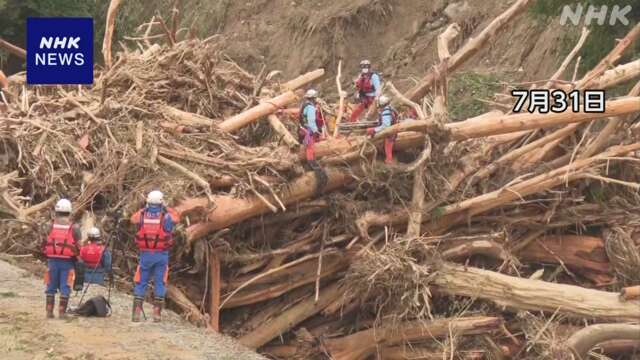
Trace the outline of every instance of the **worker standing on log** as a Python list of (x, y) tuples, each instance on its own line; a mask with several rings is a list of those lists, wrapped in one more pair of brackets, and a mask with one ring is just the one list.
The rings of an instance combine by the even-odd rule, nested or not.
[(317, 103), (317, 91), (314, 89), (309, 89), (305, 94), (300, 108), (299, 117), (300, 130), (299, 133), (300, 140), (305, 146), (306, 157), (307, 161), (315, 161), (314, 144), (321, 140), (321, 134), (324, 124), (324, 120), (319, 106)]
[(361, 72), (358, 78), (355, 82), (356, 90), (356, 98), (359, 102), (352, 112), (351, 114), (350, 121), (353, 122), (357, 121), (361, 115), (366, 110), (368, 110), (375, 101), (381, 95), (381, 79), (378, 73), (371, 71), (371, 64), (369, 60), (362, 60), (360, 63)]
[(60, 199), (56, 204), (54, 209), (55, 213), (53, 221), (48, 230), (48, 236), (43, 242), (41, 247), (44, 254), (48, 260), (48, 269), (45, 275), (46, 292), (46, 318), (54, 318), (53, 311), (55, 304), (55, 295), (60, 290), (59, 313), (59, 318), (64, 318), (66, 315), (69, 298), (75, 275), (74, 266), (79, 250), (77, 245), (81, 239), (81, 230), (79, 225), (72, 222), (71, 217), (72, 207), (71, 202), (67, 199)]
[(131, 222), (137, 225), (137, 232), (135, 238), (136, 244), (139, 249), (139, 263), (134, 278), (135, 285), (134, 290), (134, 298), (132, 312), (132, 322), (140, 322), (143, 309), (143, 302), (147, 286), (152, 277), (154, 282), (154, 303), (153, 318), (154, 322), (161, 322), (161, 311), (164, 306), (169, 267), (169, 251), (173, 244), (173, 233), (175, 224), (179, 221), (177, 213), (164, 205), (164, 196), (162, 192), (155, 190), (148, 194), (145, 207), (132, 215)]
[[(376, 134), (391, 126), (396, 124), (398, 121), (398, 113), (390, 104), (390, 98), (382, 94), (378, 99), (378, 107), (379, 111), (378, 120), (378, 126), (376, 127), (367, 129), (367, 134), (372, 137)], [(384, 138), (385, 163), (390, 165), (393, 161), (393, 148), (396, 138), (396, 134), (388, 136)]]
[(84, 262), (86, 270), (84, 280), (85, 283), (104, 285), (105, 274), (108, 276), (112, 276), (112, 257), (108, 248), (106, 248), (102, 240), (100, 230), (96, 227), (91, 227), (88, 232), (88, 244), (80, 248), (80, 259)]

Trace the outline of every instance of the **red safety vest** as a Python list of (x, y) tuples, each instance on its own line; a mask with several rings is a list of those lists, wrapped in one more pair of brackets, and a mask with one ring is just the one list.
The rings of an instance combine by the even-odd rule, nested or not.
[(362, 74), (360, 75), (355, 84), (358, 91), (362, 94), (366, 94), (375, 91), (372, 80), (371, 79), (374, 73), (376, 72), (368, 72), (370, 73)]
[(87, 266), (88, 268), (93, 269), (97, 268), (99, 266), (105, 246), (100, 244), (94, 243), (90, 243), (87, 245), (82, 247), (80, 251), (80, 256), (83, 261)]
[(75, 245), (76, 243), (73, 237), (73, 224), (58, 224), (54, 221), (47, 239), (44, 250), (45, 255), (49, 258), (71, 259), (77, 255)]
[(163, 224), (166, 211), (164, 210), (161, 211), (160, 217), (156, 218), (149, 217), (146, 211), (141, 210), (139, 225), (135, 240), (137, 245), (140, 250), (154, 250), (163, 251), (170, 248), (172, 239), (171, 234), (164, 231)]

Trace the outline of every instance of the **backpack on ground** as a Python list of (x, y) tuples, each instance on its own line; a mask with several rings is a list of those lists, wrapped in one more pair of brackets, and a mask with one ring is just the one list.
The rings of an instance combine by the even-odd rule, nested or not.
[(99, 295), (89, 299), (85, 302), (80, 305), (77, 309), (73, 310), (73, 313), (80, 316), (91, 317), (107, 317), (111, 315), (111, 307), (108, 301), (104, 296)]

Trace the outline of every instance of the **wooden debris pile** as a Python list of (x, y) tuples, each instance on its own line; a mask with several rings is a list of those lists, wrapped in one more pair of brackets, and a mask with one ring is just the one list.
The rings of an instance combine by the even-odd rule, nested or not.
[[(635, 118), (640, 111), (640, 84), (630, 89), (627, 97), (608, 98), (605, 113), (512, 114), (495, 111), (457, 123), (447, 122), (446, 77), (477, 53), (532, 1), (520, 0), (457, 50), (448, 47), (459, 30), (452, 24), (438, 40), (439, 63), (412, 89), (403, 94), (388, 84), (398, 107), (413, 109), (418, 119), (406, 119), (370, 139), (357, 129), (346, 135), (333, 130), (350, 111), (342, 94), (336, 105), (326, 98), (326, 112), (334, 117), (315, 151), (327, 181), (319, 188), (317, 173), (307, 169), (297, 145), (297, 123), (281, 116), (297, 106), (299, 90), (323, 75), (322, 69), (281, 84), (274, 80), (275, 73), (252, 75), (224, 56), (222, 39), (181, 40), (168, 33), (168, 44), (151, 43), (148, 29), (135, 51), (119, 52), (90, 89), (25, 87), (18, 76), (10, 77), (10, 108), (0, 116), (0, 222), (0, 250), (20, 254), (37, 253), (37, 224), (46, 221), (48, 208), (60, 195), (72, 198), (78, 220), (96, 222), (119, 239), (114, 244), (120, 286), (129, 287), (136, 256), (132, 240), (133, 226), (115, 230), (113, 219), (137, 210), (149, 189), (161, 188), (183, 219), (172, 261), (169, 303), (194, 322), (235, 336), (245, 345), (278, 359), (405, 359), (460, 358), (566, 359), (605, 355), (631, 359), (640, 352), (640, 305), (638, 294), (640, 268), (638, 139)], [(635, 26), (598, 66), (579, 79), (561, 80), (588, 35), (586, 30), (559, 70), (537, 88), (564, 89), (614, 88), (640, 76), (639, 68), (619, 63), (623, 53), (640, 35), (640, 26)], [(387, 166), (376, 160), (383, 137), (396, 134), (397, 164)]]

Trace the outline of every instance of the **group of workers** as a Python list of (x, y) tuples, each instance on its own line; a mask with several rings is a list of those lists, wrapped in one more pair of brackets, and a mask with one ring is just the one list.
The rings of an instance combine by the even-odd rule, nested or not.
[[(46, 289), (46, 318), (54, 318), (55, 296), (60, 292), (58, 318), (66, 317), (69, 298), (75, 277), (76, 262), (84, 263), (85, 272), (84, 283), (103, 285), (106, 277), (112, 282), (112, 256), (97, 227), (93, 227), (88, 230), (86, 244), (80, 245), (82, 236), (81, 227), (72, 220), (72, 203), (67, 199), (61, 199), (55, 204), (53, 221), (48, 229), (48, 235), (42, 244), (42, 250), (47, 259), (48, 267), (45, 277)], [(139, 322), (143, 313), (143, 302), (148, 284), (153, 278), (154, 290), (153, 322), (160, 322), (163, 308), (169, 269), (169, 251), (174, 243), (173, 230), (179, 219), (176, 212), (164, 205), (164, 196), (162, 192), (155, 190), (148, 194), (145, 207), (133, 214), (130, 220), (137, 228), (135, 242), (139, 251), (139, 263), (134, 278), (134, 297), (132, 309), (132, 322)]]
[[(363, 59), (360, 63), (360, 73), (355, 82), (356, 91), (354, 96), (358, 102), (351, 113), (350, 122), (357, 122), (363, 113), (370, 110), (374, 106), (378, 110), (377, 126), (368, 128), (366, 133), (371, 137), (398, 122), (398, 115), (395, 109), (390, 105), (390, 98), (382, 93), (382, 84), (380, 74), (371, 70), (371, 62)], [(308, 89), (305, 94), (299, 111), (300, 133), (300, 139), (305, 148), (306, 160), (311, 163), (315, 163), (315, 157), (314, 144), (322, 139), (322, 132), (324, 121), (318, 100), (318, 92), (314, 89)], [(391, 135), (384, 138), (385, 163), (389, 164), (393, 162), (393, 147), (396, 136)]]

